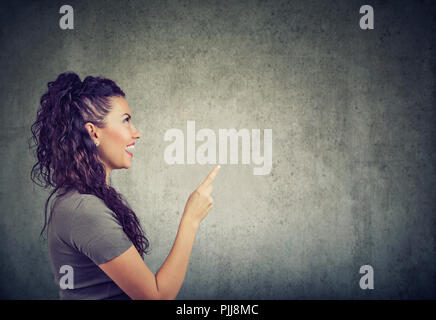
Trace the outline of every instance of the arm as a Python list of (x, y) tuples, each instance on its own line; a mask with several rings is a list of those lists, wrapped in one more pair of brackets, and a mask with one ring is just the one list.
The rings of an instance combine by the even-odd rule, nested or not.
[(133, 245), (121, 255), (98, 266), (128, 295), (133, 299), (153, 299), (151, 300), (174, 299), (177, 295), (184, 280), (198, 225), (185, 218), (182, 218), (173, 247), (167, 258), (155, 276), (152, 272), (146, 265), (136, 249)]
[(182, 218), (174, 244), (166, 260), (156, 274), (156, 281), (160, 295), (160, 299), (174, 299), (177, 295), (183, 283), (188, 265), (197, 230), (198, 230), (198, 225), (186, 218)]
[(167, 258), (155, 276), (152, 272), (146, 265), (136, 249), (133, 245), (121, 255), (99, 266), (123, 291), (133, 299), (174, 299), (177, 295), (183, 283), (196, 234), (200, 223), (205, 217), (213, 206), (213, 201), (210, 195), (212, 188), (211, 183), (219, 170), (219, 166), (212, 171), (201, 185), (190, 196), (187, 202), (179, 227), (177, 235), (172, 248)]

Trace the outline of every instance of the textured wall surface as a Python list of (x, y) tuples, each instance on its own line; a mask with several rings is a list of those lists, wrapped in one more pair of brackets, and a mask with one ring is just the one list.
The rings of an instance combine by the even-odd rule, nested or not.
[[(30, 171), (36, 160), (26, 144), (42, 93), (58, 74), (71, 69), (82, 77), (99, 75), (112, 79), (126, 92), (134, 123), (143, 135), (137, 143), (131, 169), (112, 172), (112, 183), (128, 200), (139, 217), (151, 243), (152, 253), (145, 257), (146, 264), (156, 273), (170, 251), (187, 198), (212, 168), (212, 164), (167, 165), (163, 157), (165, 148), (164, 133), (172, 127), (186, 132), (187, 120), (194, 120), (198, 129), (272, 129), (272, 169), (269, 175), (253, 175), (253, 164), (224, 164), (214, 183), (214, 207), (199, 228), (185, 280), (178, 299), (393, 299), (436, 298), (435, 144), (435, 11), (433, 1), (300, 1), (44, 1), (1, 3), (0, 8), (0, 90), (2, 98), (0, 120), (0, 204), (0, 297), (8, 299), (58, 299), (58, 293), (49, 262), (47, 244), (39, 236), (43, 221), (44, 204), (49, 192), (34, 185), (30, 179)], [(375, 30), (359, 29), (359, 7), (371, 3), (375, 14)], [(74, 30), (61, 30), (59, 8), (67, 3), (74, 7)], [(359, 268), (366, 263), (374, 268), (374, 290), (361, 290)]]

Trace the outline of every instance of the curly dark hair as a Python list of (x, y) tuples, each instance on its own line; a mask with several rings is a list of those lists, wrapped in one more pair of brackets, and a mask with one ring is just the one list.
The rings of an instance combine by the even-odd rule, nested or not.
[(111, 110), (110, 97), (125, 97), (125, 93), (112, 80), (101, 77), (86, 76), (83, 83), (75, 72), (66, 72), (59, 75), (55, 81), (48, 82), (48, 90), (42, 95), (36, 119), (31, 128), (32, 136), (29, 140), (29, 145), (31, 149), (36, 147), (37, 163), (32, 167), (31, 174), (32, 181), (44, 189), (54, 187), (45, 204), (44, 223), (40, 237), (43, 233), (50, 221), (53, 204), (47, 221), (47, 210), (50, 199), (57, 191), (61, 192), (54, 198), (61, 197), (73, 188), (82, 194), (92, 194), (103, 200), (107, 207), (114, 212), (124, 231), (136, 248), (141, 256), (148, 253), (149, 243), (137, 217), (130, 207), (126, 199), (106, 182), (106, 171), (104, 165), (98, 158), (98, 150), (85, 127), (85, 123), (90, 122), (102, 129), (105, 125), (105, 116)]

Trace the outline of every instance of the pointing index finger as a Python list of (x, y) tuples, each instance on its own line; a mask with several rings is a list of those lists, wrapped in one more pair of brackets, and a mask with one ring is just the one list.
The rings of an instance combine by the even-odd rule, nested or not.
[(212, 170), (206, 178), (202, 183), (201, 185), (202, 187), (206, 187), (214, 180), (216, 176), (219, 171), (220, 167), (220, 164), (213, 169)]

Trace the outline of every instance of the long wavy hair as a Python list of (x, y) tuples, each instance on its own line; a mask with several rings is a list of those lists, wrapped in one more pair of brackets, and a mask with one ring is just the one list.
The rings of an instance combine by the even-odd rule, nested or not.
[(66, 72), (59, 75), (55, 81), (48, 82), (48, 90), (42, 95), (36, 119), (31, 128), (32, 136), (29, 140), (30, 149), (36, 148), (36, 156), (38, 160), (31, 170), (31, 180), (42, 188), (54, 187), (45, 204), (44, 225), (40, 233), (40, 237), (50, 222), (52, 205), (47, 223), (47, 210), (50, 199), (59, 190), (59, 194), (55, 198), (61, 197), (73, 188), (82, 194), (92, 194), (103, 200), (107, 207), (113, 211), (124, 231), (136, 248), (141, 256), (148, 253), (149, 243), (137, 217), (130, 207), (126, 199), (113, 188), (106, 183), (106, 171), (103, 163), (99, 160), (97, 147), (85, 127), (85, 123), (90, 122), (101, 129), (105, 127), (105, 117), (112, 107), (108, 98), (116, 96), (126, 97), (124, 93), (112, 80), (101, 77), (86, 76), (83, 83), (75, 72)]

